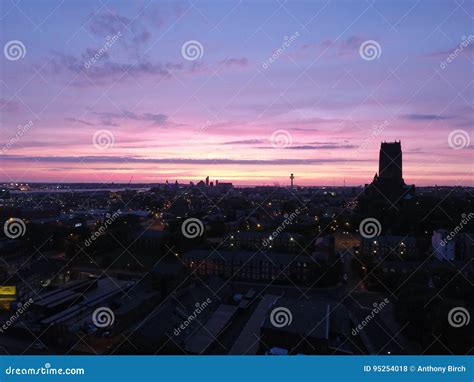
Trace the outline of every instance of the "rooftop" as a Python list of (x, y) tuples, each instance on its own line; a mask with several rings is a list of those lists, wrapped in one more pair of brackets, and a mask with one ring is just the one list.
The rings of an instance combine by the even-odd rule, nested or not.
[(215, 341), (221, 332), (232, 318), (238, 309), (236, 306), (221, 304), (206, 323), (200, 330), (187, 341), (185, 347), (186, 351), (195, 354), (203, 354), (209, 346)]

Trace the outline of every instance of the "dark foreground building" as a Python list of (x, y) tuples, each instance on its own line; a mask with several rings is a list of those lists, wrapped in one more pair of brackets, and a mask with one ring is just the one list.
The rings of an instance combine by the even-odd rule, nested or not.
[(415, 185), (406, 185), (403, 178), (401, 141), (394, 142), (382, 142), (379, 155), (379, 171), (375, 175), (371, 184), (366, 184), (363, 197), (361, 198), (362, 202), (380, 202), (384, 204), (390, 204), (395, 205), (399, 204), (403, 201), (412, 199), (415, 194)]

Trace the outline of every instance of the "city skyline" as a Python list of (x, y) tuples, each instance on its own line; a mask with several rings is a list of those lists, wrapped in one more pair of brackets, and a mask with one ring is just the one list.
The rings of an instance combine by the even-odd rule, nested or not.
[[(0, 61), (2, 77), (0, 100), (1, 182), (102, 183), (128, 183), (133, 175), (133, 183), (195, 182), (208, 176), (240, 186), (289, 184), (289, 175), (295, 173), (295, 186), (341, 185), (362, 185), (371, 181), (376, 171), (380, 141), (402, 141), (405, 180), (418, 186), (439, 185), (472, 185), (472, 79), (472, 5), (449, 2), (419, 3), (344, 3), (345, 12), (340, 12), (340, 5), (328, 3), (230, 3), (214, 8), (212, 2), (163, 4), (110, 2), (104, 5), (91, 1), (67, 4), (51, 1), (44, 6), (31, 2), (1, 5), (3, 55)], [(20, 41), (20, 57), (10, 56), (7, 47), (10, 42)]]

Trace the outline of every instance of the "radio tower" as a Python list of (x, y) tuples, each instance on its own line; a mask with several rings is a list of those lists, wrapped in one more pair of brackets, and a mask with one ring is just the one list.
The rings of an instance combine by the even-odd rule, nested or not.
[(294, 175), (293, 172), (290, 176), (291, 184), (291, 189), (293, 189), (294, 185)]

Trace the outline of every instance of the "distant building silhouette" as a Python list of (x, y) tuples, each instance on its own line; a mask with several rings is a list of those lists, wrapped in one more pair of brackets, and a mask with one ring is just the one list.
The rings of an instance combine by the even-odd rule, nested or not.
[(402, 154), (401, 145), (400, 141), (396, 142), (390, 143), (383, 142), (380, 149), (379, 156), (379, 179), (392, 179), (398, 182), (403, 182), (402, 171)]
[(415, 194), (415, 185), (406, 185), (403, 178), (403, 170), (401, 142), (396, 140), (395, 142), (382, 142), (379, 154), (379, 171), (375, 175), (371, 184), (366, 184), (363, 197), (361, 199), (362, 202), (375, 202), (379, 201), (385, 204), (391, 204), (396, 205), (404, 200), (408, 200), (413, 198)]
[(218, 182), (220, 183), (216, 183), (216, 188), (220, 189), (221, 190), (227, 191), (233, 188), (233, 184), (229, 182)]
[(228, 191), (228, 190), (233, 188), (233, 184), (232, 183), (224, 182), (220, 182), (216, 179), (215, 183), (210, 181), (210, 177), (208, 175), (204, 180), (200, 180), (196, 185), (196, 187), (201, 188), (211, 188), (222, 191)]

